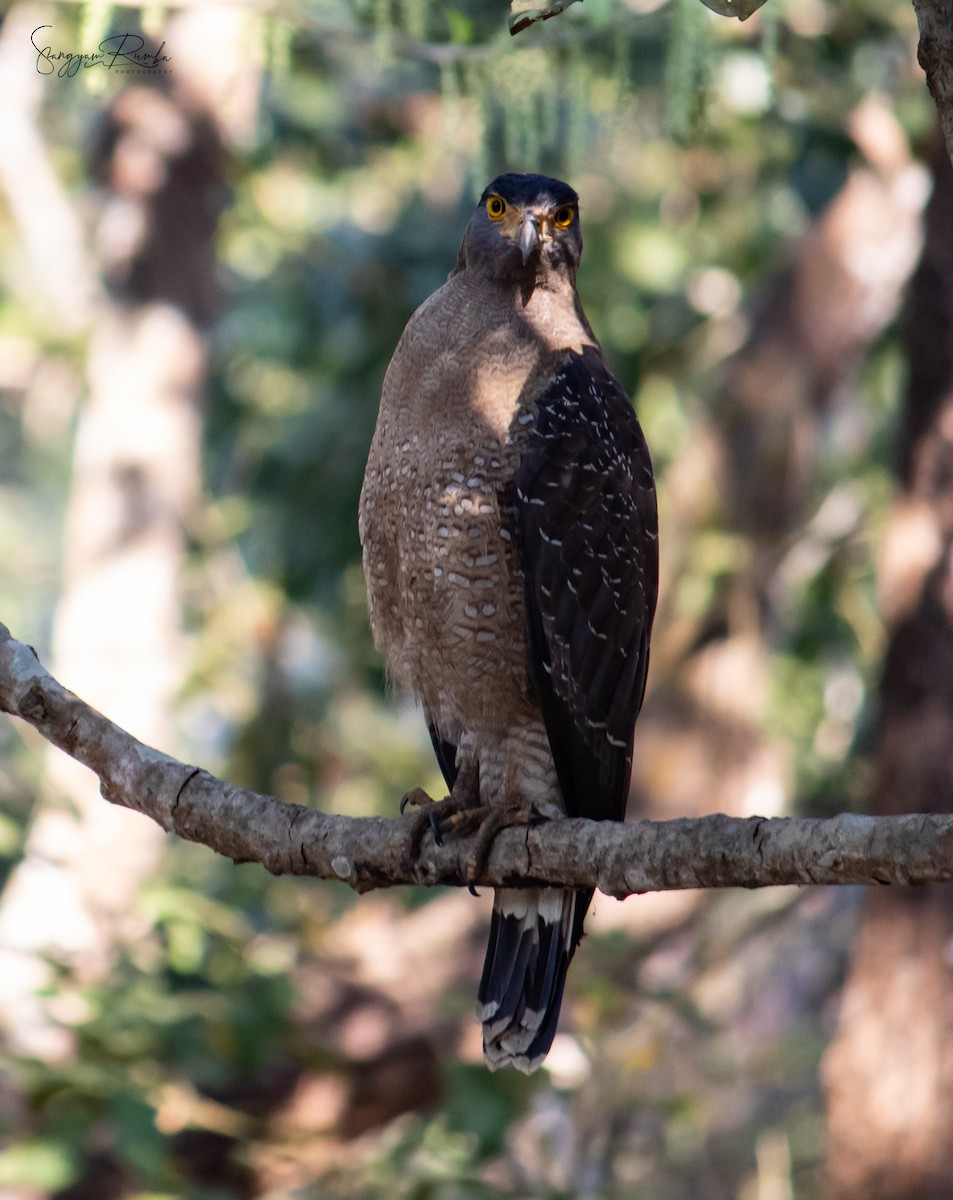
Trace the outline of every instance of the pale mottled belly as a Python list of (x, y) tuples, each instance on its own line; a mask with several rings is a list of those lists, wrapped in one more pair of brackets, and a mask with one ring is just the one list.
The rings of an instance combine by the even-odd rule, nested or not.
[(503, 732), (536, 713), (529, 693), (522, 580), (505, 500), (507, 479), (512, 476), (514, 452), (511, 446), (464, 446), (445, 437), (431, 440), (429, 457), (421, 455), (417, 437), (393, 445), (386, 466), (371, 462), (362, 499), (362, 529), (372, 626), (391, 673), (412, 687), (446, 734)]

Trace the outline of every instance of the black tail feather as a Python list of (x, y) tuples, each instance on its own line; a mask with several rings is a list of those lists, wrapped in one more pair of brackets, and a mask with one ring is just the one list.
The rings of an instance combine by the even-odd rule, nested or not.
[(509, 1064), (525, 1072), (535, 1070), (548, 1052), (555, 1036), (568, 966), (582, 933), (583, 922), (592, 893), (551, 889), (519, 890), (501, 889), (496, 892), (488, 947), (478, 994), (477, 1016), (484, 1024), (484, 1055), (491, 1070)]

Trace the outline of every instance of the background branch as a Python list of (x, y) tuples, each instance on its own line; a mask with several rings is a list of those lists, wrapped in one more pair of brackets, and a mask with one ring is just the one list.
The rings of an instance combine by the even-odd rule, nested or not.
[[(473, 841), (461, 837), (440, 848), (427, 839), (416, 864), (406, 858), (412, 819), (350, 818), (325, 814), (239, 788), (142, 744), (62, 686), (43, 667), (31, 648), (15, 640), (0, 624), (0, 709), (31, 723), (43, 737), (98, 774), (105, 799), (151, 817), (166, 831), (200, 843), (238, 862), (259, 862), (274, 874), (305, 874), (346, 881), (358, 891), (399, 884), (464, 884)], [(553, 884), (595, 887), (616, 898), (645, 891), (737, 886), (756, 887), (783, 884), (918, 883), (953, 880), (953, 815), (878, 817), (843, 815), (829, 820), (714, 817), (659, 822), (638, 821), (622, 826), (578, 820), (556, 821), (501, 833), (477, 882), (486, 885)]]

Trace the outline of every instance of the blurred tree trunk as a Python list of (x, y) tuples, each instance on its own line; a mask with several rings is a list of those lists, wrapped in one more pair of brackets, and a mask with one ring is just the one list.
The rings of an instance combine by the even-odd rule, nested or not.
[(953, 2), (949, 0), (913, 0), (920, 31), (918, 59), (926, 75), (929, 88), (936, 105), (948, 155), (953, 161)]
[(0, 139), (0, 188), (9, 207), (34, 285), (57, 328), (73, 335), (87, 329), (98, 294), (96, 276), (87, 249), (79, 216), (58, 180), (39, 127), (45, 80), (24, 50), (38, 21), (45, 19), (38, 8), (20, 4), (0, 19), (0, 110), (3, 114), (3, 135)]
[[(171, 708), (184, 670), (180, 577), (186, 548), (185, 529), (200, 489), (201, 404), (206, 374), (205, 325), (211, 316), (215, 267), (213, 234), (225, 198), (223, 142), (216, 117), (214, 83), (227, 56), (227, 17), (217, 25), (215, 70), (189, 58), (189, 42), (204, 44), (189, 28), (190, 13), (171, 21), (167, 35), (174, 62), (169, 81), (122, 90), (106, 108), (90, 153), (89, 171), (98, 191), (92, 250), (105, 298), (91, 311), (86, 394), (77, 425), (73, 475), (66, 515), (63, 583), (54, 623), (54, 655), (62, 677), (100, 709), (117, 713), (137, 736), (156, 745), (175, 745)], [(53, 977), (50, 960), (66, 963), (80, 979), (94, 978), (108, 966), (117, 940), (135, 934), (130, 905), (139, 883), (153, 871), (165, 845), (161, 830), (135, 815), (104, 804), (92, 775), (61, 754), (48, 756), (43, 790), (22, 861), (12, 875), (0, 904), (0, 1023), (13, 1046), (50, 1059), (68, 1053), (71, 1040), (37, 993)]]
[[(764, 730), (769, 681), (768, 651), (778, 623), (778, 580), (796, 537), (815, 546), (814, 565), (845, 535), (841, 510), (832, 528), (826, 512), (804, 528), (826, 427), (833, 413), (850, 403), (850, 388), (863, 355), (895, 315), (920, 248), (927, 173), (912, 157), (903, 131), (883, 101), (871, 95), (852, 114), (848, 128), (862, 156), (835, 197), (793, 246), (787, 263), (766, 286), (746, 340), (727, 363), (714, 400), (712, 425), (667, 473), (673, 511), (665, 554), (666, 579), (678, 579), (693, 560), (700, 530), (728, 528), (735, 536), (732, 580), (701, 619), (661, 620), (662, 636), (653, 647), (653, 677), (664, 682), (654, 690), (640, 722), (634, 767), (637, 792), (648, 800), (641, 814), (660, 817), (721, 810), (734, 815), (777, 815), (787, 810), (791, 787), (789, 751), (780, 739), (771, 739)], [(851, 509), (845, 517), (857, 524), (863, 515)]]
[[(881, 685), (881, 737), (870, 801), (872, 814), (953, 811), (953, 583), (950, 566), (953, 543), (953, 173), (947, 153), (938, 145), (933, 164), (935, 188), (928, 210), (925, 248), (908, 297), (905, 327), (910, 373), (898, 444), (901, 487), (884, 547), (881, 574), (882, 607), (892, 628)], [(890, 888), (867, 897), (842, 1003), (839, 1031), (823, 1062), (829, 1121), (828, 1180), (831, 1200), (945, 1200), (953, 1189), (953, 890), (933, 884), (918, 890)]]
[(871, 95), (853, 113), (846, 127), (865, 160), (852, 168), (841, 190), (797, 244), (788, 266), (769, 285), (754, 320), (750, 339), (734, 358), (716, 402), (728, 454), (727, 487), (728, 518), (731, 526), (759, 540), (767, 552), (802, 525), (819, 454), (823, 422), (842, 404), (866, 351), (896, 314), (904, 286), (914, 268), (921, 245), (921, 216), (927, 188), (923, 167), (914, 163), (903, 131), (883, 100)]

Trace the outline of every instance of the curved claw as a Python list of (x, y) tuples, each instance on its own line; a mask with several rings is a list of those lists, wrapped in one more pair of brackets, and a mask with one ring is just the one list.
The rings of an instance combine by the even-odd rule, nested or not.
[(476, 889), (472, 882), (467, 882), (467, 888), (468, 892), (473, 896), (479, 899), (479, 894)]
[(435, 805), (429, 812), (429, 825), (437, 846), (443, 846), (443, 840), (437, 808)]
[(431, 798), (422, 788), (413, 788), (402, 797), (399, 806), (400, 815), (405, 815), (407, 807), (413, 807), (422, 809), (427, 807), (433, 803)]

